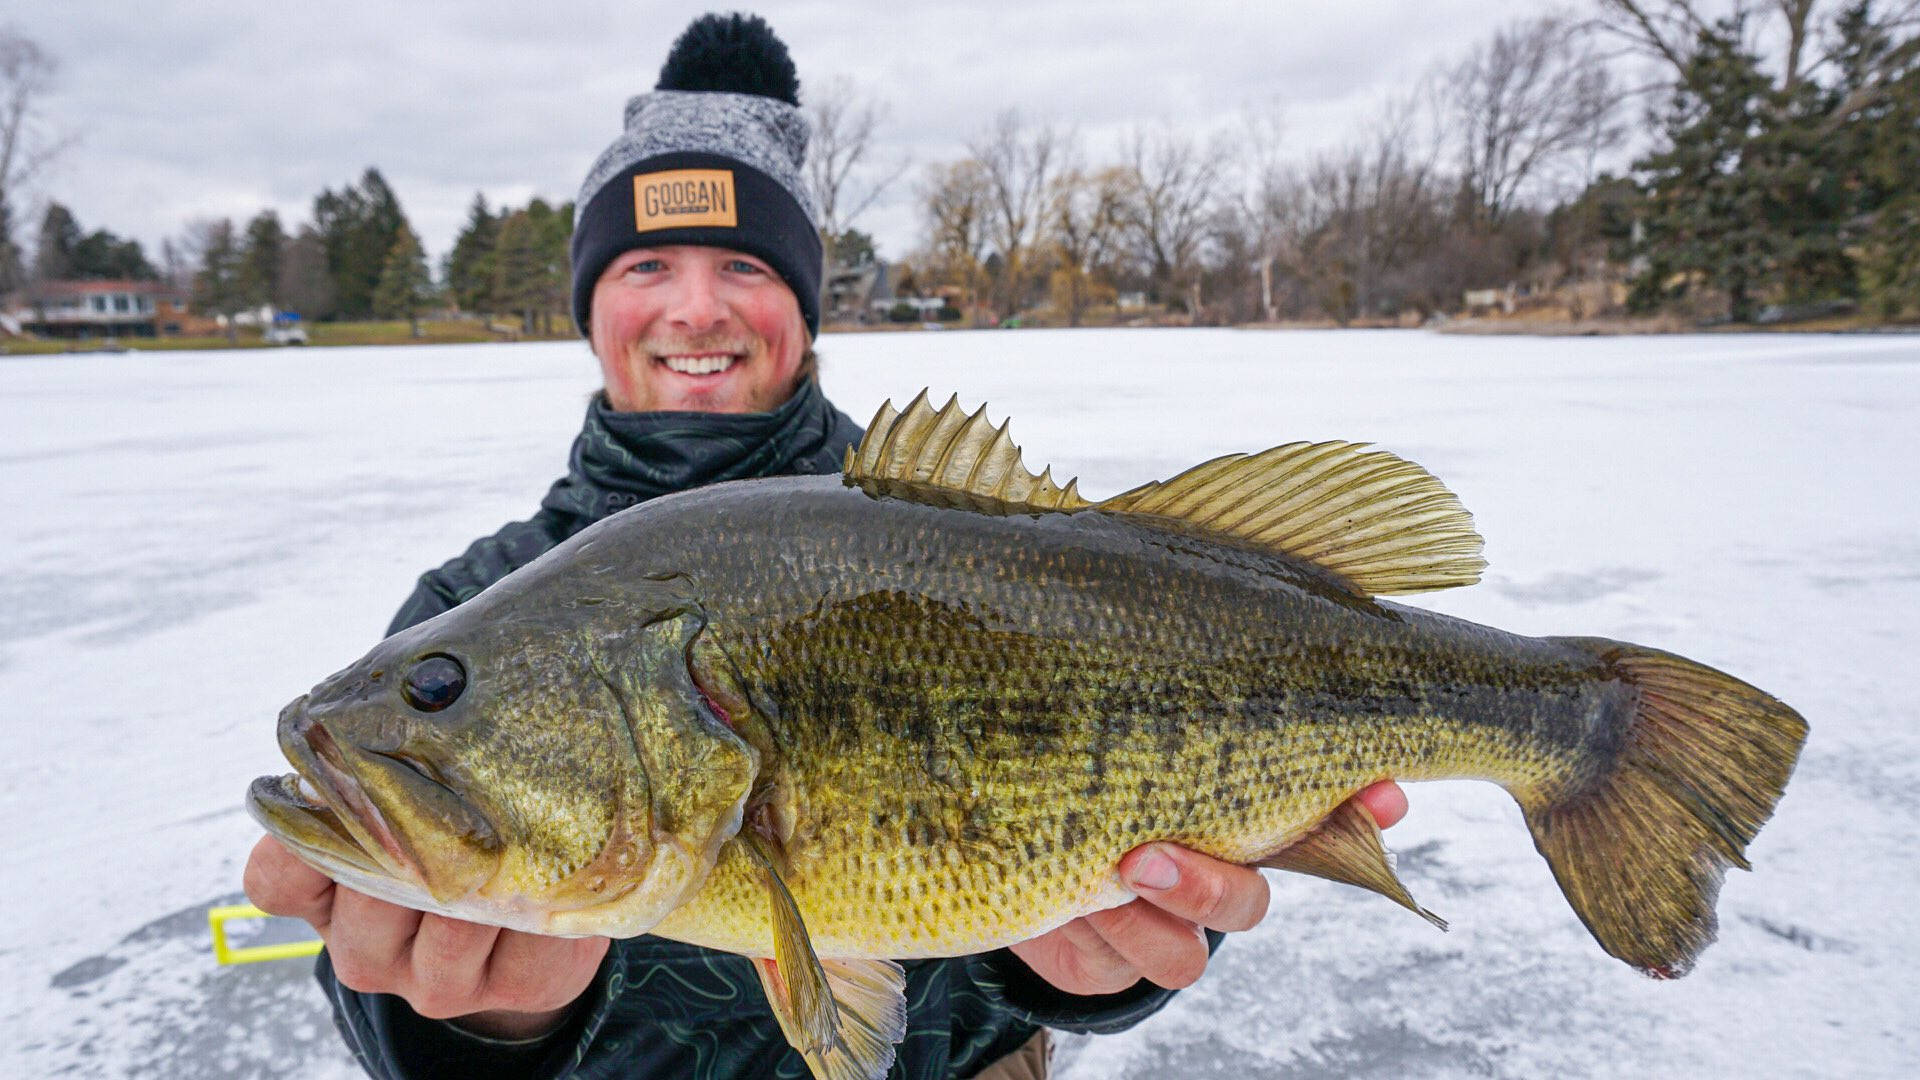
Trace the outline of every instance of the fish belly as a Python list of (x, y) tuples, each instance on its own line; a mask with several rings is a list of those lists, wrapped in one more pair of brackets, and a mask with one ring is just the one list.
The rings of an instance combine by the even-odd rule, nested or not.
[[(1300, 837), (1351, 795), (1380, 779), (1484, 778), (1516, 791), (1542, 792), (1569, 783), (1586, 769), (1583, 730), (1612, 704), (1568, 659), (1553, 679), (1512, 673), (1497, 686), (1444, 680), (1462, 664), (1455, 648), (1421, 666), (1406, 652), (1364, 677), (1350, 669), (1336, 692), (1326, 670), (1294, 674), (1209, 670), (1143, 672), (1139, 661), (1089, 671), (1084, 654), (1078, 657), (1079, 684), (1057, 680), (1072, 660), (969, 694), (950, 638), (946, 661), (892, 671), (893, 693), (836, 699), (840, 733), (782, 761), (793, 773), (786, 880), (822, 955), (906, 958), (975, 954), (1034, 937), (1067, 921), (1132, 899), (1115, 874), (1121, 857), (1144, 842), (1171, 841), (1231, 862), (1251, 864)], [(701, 893), (654, 933), (748, 955), (763, 955), (772, 943), (765, 886), (753, 861), (728, 851)], [(925, 696), (901, 700), (902, 673), (918, 671)], [(1076, 685), (1075, 693), (1044, 694), (1038, 688)]]

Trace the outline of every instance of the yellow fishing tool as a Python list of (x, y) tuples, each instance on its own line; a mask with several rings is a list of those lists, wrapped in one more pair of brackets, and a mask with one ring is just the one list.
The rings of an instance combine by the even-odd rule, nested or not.
[(285, 942), (236, 948), (229, 944), (226, 925), (229, 920), (272, 918), (270, 914), (250, 904), (214, 906), (207, 911), (214, 953), (219, 964), (225, 965), (314, 956), (322, 950), (323, 942), (319, 940)]

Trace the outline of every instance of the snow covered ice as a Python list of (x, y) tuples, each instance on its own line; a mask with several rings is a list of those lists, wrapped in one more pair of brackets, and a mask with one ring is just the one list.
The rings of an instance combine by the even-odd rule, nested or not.
[[(1920, 1074), (1920, 925), (1912, 912), (1920, 875), (1920, 735), (1907, 682), (1920, 635), (1920, 336), (1722, 336), (1544, 340), (1379, 332), (1119, 331), (836, 335), (821, 343), (828, 394), (859, 420), (928, 386), (1009, 417), (1028, 461), (1101, 496), (1224, 453), (1299, 439), (1370, 440), (1427, 466), (1459, 494), (1487, 541), (1485, 582), (1412, 602), (1523, 633), (1611, 636), (1679, 652), (1754, 682), (1804, 713), (1813, 733), (1784, 802), (1720, 897), (1721, 937), (1686, 980), (1656, 984), (1600, 952), (1559, 894), (1507, 795), (1484, 783), (1421, 784), (1388, 842), (1415, 897), (1453, 923), (1447, 935), (1380, 898), (1314, 879), (1275, 875), (1272, 913), (1258, 930), (1229, 939), (1201, 984), (1131, 1033), (1068, 1045), (1065, 1077), (1905, 1077)], [(535, 505), (562, 467), (596, 373), (582, 344), (0, 358), (0, 826), (8, 835), (0, 941), (0, 1076), (355, 1077), (304, 960), (217, 968), (209, 950), (205, 908), (238, 898), (240, 868), (258, 832), (240, 806), (252, 777), (284, 770), (273, 735), (279, 706), (366, 651), (422, 572)]]

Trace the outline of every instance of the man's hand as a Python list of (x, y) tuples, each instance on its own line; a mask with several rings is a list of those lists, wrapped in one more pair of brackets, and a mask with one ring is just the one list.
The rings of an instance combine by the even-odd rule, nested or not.
[[(1270, 891), (1259, 871), (1216, 860), (1176, 845), (1155, 843), (1132, 850), (1121, 861), (1119, 874), (1140, 899), (1074, 920), (1039, 937), (1010, 947), (1038, 975), (1062, 991), (1078, 995), (1108, 994), (1127, 989), (1143, 978), (1170, 989), (1185, 988), (1198, 979), (1210, 957), (1203, 928), (1237, 932), (1256, 925), (1266, 913)], [(1401, 819), (1408, 809), (1404, 792), (1391, 781), (1379, 782), (1356, 795), (1384, 829)]]
[(338, 885), (302, 863), (274, 838), (264, 836), (252, 851), (244, 873), (244, 889), (255, 905), (270, 913), (307, 920), (327, 943), (335, 974), (343, 985), (361, 992), (398, 994), (422, 1017), (458, 1020), (459, 1026), (486, 1035), (509, 1038), (533, 1037), (556, 1029), (590, 983), (610, 943), (606, 937), (562, 939), (482, 925), (400, 907)]

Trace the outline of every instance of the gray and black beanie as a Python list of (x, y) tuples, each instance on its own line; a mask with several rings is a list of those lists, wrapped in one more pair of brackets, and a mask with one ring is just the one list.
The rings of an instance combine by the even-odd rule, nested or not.
[(735, 249), (765, 260), (796, 295), (810, 335), (818, 335), (823, 256), (814, 209), (801, 172), (811, 129), (798, 104), (798, 78), (786, 48), (759, 16), (709, 14), (694, 21), (674, 44), (654, 91), (631, 98), (625, 109), (625, 131), (597, 158), (580, 190), (571, 245), (573, 317), (581, 334), (588, 335), (590, 299), (601, 272), (621, 253), (641, 246), (700, 245)]

